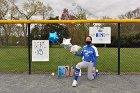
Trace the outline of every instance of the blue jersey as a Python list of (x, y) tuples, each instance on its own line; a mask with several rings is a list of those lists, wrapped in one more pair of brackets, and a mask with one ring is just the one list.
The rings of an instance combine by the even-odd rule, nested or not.
[(91, 46), (93, 45), (87, 45), (83, 47), (82, 50), (81, 54), (74, 54), (77, 56), (83, 57), (83, 60), (87, 62), (94, 62), (93, 67), (97, 66), (96, 65), (96, 59), (97, 61), (96, 53), (93, 47)]

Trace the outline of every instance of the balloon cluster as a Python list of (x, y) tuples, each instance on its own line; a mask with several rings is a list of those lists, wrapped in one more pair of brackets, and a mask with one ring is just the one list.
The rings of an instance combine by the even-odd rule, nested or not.
[(81, 50), (81, 47), (77, 45), (73, 45), (71, 48), (70, 52), (74, 53), (74, 54), (79, 51), (80, 48)]
[[(74, 53), (78, 52), (78, 51), (81, 47), (77, 45), (72, 45), (70, 41), (71, 41), (71, 38), (68, 39), (64, 38), (63, 37), (63, 42), (61, 44), (64, 48), (69, 49), (70, 49), (70, 52)], [(59, 38), (57, 32), (52, 32), (54, 33), (49, 33), (49, 37), (48, 40), (54, 44), (57, 43)]]

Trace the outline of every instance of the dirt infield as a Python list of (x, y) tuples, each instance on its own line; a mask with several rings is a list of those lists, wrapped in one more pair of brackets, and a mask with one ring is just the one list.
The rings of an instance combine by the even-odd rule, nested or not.
[(91, 81), (87, 80), (87, 76), (86, 75), (82, 75), (79, 79), (78, 83), (79, 83), (77, 87), (71, 87), (71, 85), (73, 78), (71, 77), (59, 79), (58, 80), (57, 76), (52, 76), (48, 74), (34, 74), (30, 75), (24, 74), (0, 74), (0, 93), (140, 93), (140, 75), (101, 75), (97, 78)]

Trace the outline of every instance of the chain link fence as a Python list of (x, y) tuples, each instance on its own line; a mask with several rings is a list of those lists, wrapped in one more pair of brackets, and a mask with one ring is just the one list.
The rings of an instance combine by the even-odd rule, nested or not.
[(0, 24), (0, 73), (27, 73), (29, 71), (28, 66), (28, 50), (27, 43), (25, 46), (25, 42), (27, 41), (27, 38), (24, 38), (24, 34), (23, 33), (19, 27), (20, 26), (14, 26), (17, 24)]
[[(78, 45), (82, 47), (85, 45), (85, 39), (89, 34), (89, 27), (96, 27), (95, 23), (69, 24), (52, 23), (50, 24), (31, 24), (30, 33), (30, 48), (32, 54), (32, 51), (32, 40), (48, 40), (49, 36), (49, 33), (57, 32), (57, 34), (59, 38), (57, 43), (54, 43), (50, 42), (49, 47), (49, 61), (47, 62), (32, 62), (32, 58), (31, 61), (31, 65), (29, 67), (28, 56), (28, 48), (27, 46), (29, 42), (27, 38), (28, 38), (27, 29), (24, 30), (24, 28), (27, 28), (27, 25), (8, 24), (4, 25), (6, 26), (0, 25), (0, 71), (2, 73), (28, 73), (31, 66), (31, 72), (34, 73), (53, 73), (51, 72), (57, 73), (57, 70), (58, 66), (75, 66), (77, 63), (82, 61), (82, 58), (74, 56), (70, 51), (69, 49), (66, 49), (62, 46), (61, 45), (63, 38), (71, 38), (71, 43), (74, 45)], [(121, 23), (120, 28), (120, 48), (121, 46), (120, 55), (120, 70), (121, 74), (128, 74), (132, 73), (139, 74), (140, 70), (139, 66), (140, 66), (139, 60), (140, 50), (140, 24), (138, 23)], [(102, 24), (98, 24), (98, 26), (105, 27), (111, 27), (111, 44), (96, 44), (94, 45), (98, 48), (99, 54), (99, 55), (97, 63), (97, 69), (103, 74), (117, 74), (118, 72), (118, 24), (116, 23), (100, 23)], [(86, 69), (83, 69), (82, 72), (86, 72)], [(6, 27), (6, 29), (3, 28)]]
[(140, 24), (136, 23), (124, 23), (122, 24), (121, 25), (121, 39), (120, 37), (121, 43), (121, 73), (124, 74), (139, 74), (140, 71), (139, 66), (140, 66), (139, 59), (140, 51), (139, 53), (140, 49)]

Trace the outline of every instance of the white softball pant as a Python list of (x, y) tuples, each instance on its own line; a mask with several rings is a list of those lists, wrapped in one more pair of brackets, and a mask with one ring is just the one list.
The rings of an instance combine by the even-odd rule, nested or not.
[(90, 80), (94, 79), (94, 77), (92, 71), (93, 66), (93, 62), (87, 62), (83, 61), (79, 63), (76, 65), (76, 68), (80, 69), (83, 68), (88, 68), (88, 79)]

